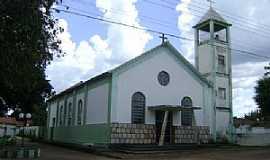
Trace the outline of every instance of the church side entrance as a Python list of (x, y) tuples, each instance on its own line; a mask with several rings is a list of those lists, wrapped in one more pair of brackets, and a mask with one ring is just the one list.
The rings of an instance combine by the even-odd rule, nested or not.
[[(167, 124), (166, 126), (164, 138), (164, 144), (172, 144), (174, 142), (174, 138), (173, 123), (173, 118), (171, 110), (168, 114)], [(160, 139), (162, 127), (165, 111), (156, 111), (156, 117), (155, 115), (156, 119), (156, 144), (158, 144)]]

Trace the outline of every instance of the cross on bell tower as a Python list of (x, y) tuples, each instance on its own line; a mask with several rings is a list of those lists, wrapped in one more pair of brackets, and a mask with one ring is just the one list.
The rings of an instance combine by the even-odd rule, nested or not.
[(212, 0), (207, 0), (209, 3), (209, 7), (212, 8), (214, 3), (216, 2)]

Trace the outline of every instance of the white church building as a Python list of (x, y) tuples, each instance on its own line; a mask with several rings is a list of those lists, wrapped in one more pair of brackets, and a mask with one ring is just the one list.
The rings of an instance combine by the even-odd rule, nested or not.
[(217, 12), (210, 8), (197, 25), (194, 26), (195, 34), (195, 67), (189, 62), (167, 41), (131, 60), (109, 71), (88, 80), (80, 83), (56, 95), (47, 101), (48, 111), (47, 137), (50, 141), (87, 145), (104, 144), (108, 145), (119, 144), (157, 144), (206, 143), (213, 141), (224, 139), (230, 140), (232, 133), (232, 96), (231, 63), (230, 42), (230, 24), (225, 21)]

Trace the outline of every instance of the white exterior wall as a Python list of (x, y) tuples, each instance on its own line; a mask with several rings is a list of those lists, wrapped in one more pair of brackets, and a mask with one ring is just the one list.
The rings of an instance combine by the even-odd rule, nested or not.
[[(166, 53), (170, 51), (164, 48), (156, 51), (157, 52), (161, 52), (156, 54), (152, 57), (136, 65), (124, 72), (112, 79), (114, 82), (117, 78), (116, 84), (115, 91), (112, 91), (114, 95), (113, 96), (114, 100), (112, 108), (112, 122), (127, 123), (131, 123), (131, 98), (134, 93), (140, 91), (145, 95), (146, 99), (146, 106), (163, 105), (178, 105), (181, 103), (181, 99), (186, 96), (190, 96), (193, 102), (193, 106), (202, 107), (202, 110), (196, 111), (195, 116), (195, 121), (199, 124), (204, 124), (203, 120), (203, 116), (200, 115), (203, 113), (203, 88), (202, 84), (197, 81), (189, 72), (183, 68), (187, 66), (179, 64), (179, 61), (174, 58), (174, 55)], [(169, 73), (170, 77), (170, 83), (166, 86), (161, 86), (157, 79), (158, 73), (163, 70)], [(145, 124), (155, 124), (155, 111), (149, 111), (146, 107), (145, 116)], [(174, 114), (173, 120), (175, 125), (179, 125), (181, 120), (180, 113), (179, 111), (177, 116)]]
[[(57, 118), (57, 104), (59, 108), (57, 126), (60, 126), (60, 107), (63, 106), (62, 118), (63, 117), (64, 118), (64, 113), (65, 101), (66, 103), (66, 123), (61, 125), (62, 126), (68, 126), (68, 108), (70, 102), (72, 105), (72, 121), (71, 126), (75, 125), (79, 125), (77, 123), (78, 103), (81, 98), (82, 102), (82, 116), (81, 114), (82, 120), (81, 125), (84, 125), (84, 117), (85, 119), (85, 124), (90, 124), (107, 123), (109, 96), (108, 98), (109, 90), (109, 82), (106, 82), (106, 83), (99, 85), (92, 84), (96, 87), (92, 87), (91, 83), (90, 86), (87, 92), (87, 97), (86, 96), (86, 88), (85, 86), (78, 89), (72, 92), (62, 96), (48, 103), (50, 109), (49, 116), (49, 127), (53, 127), (53, 118)], [(85, 111), (85, 103), (86, 103), (86, 105), (87, 109)], [(87, 98), (86, 102), (85, 102), (85, 98)], [(64, 123), (64, 119), (63, 120)]]
[(217, 124), (216, 128), (217, 134), (221, 135), (219, 136), (227, 135), (226, 132), (226, 131), (230, 131), (229, 130), (230, 114), (231, 113), (225, 110), (224, 111), (222, 110), (217, 110), (216, 113), (216, 126)]
[[(228, 51), (225, 49), (227, 45), (222, 43), (214, 42), (215, 47), (210, 46), (206, 43), (198, 46), (198, 62), (199, 70), (202, 74), (211, 73), (206, 75), (208, 80), (212, 81), (215, 85), (215, 89), (216, 95), (214, 100), (216, 107), (222, 107), (221, 109), (219, 108), (216, 109), (216, 113), (212, 110), (211, 109), (205, 113), (206, 117), (210, 117), (205, 121), (207, 121), (212, 124), (212, 128), (216, 127), (216, 133), (220, 136), (228, 135), (226, 132), (228, 131), (230, 122), (230, 110), (225, 110), (224, 107), (230, 108), (230, 90), (228, 72), (229, 74), (229, 66), (228, 68), (229, 62)], [(221, 55), (225, 57), (225, 72), (219, 72), (223, 70), (219, 70), (218, 65), (218, 55)], [(219, 98), (218, 93), (218, 88), (225, 88), (226, 90), (226, 99), (224, 100)], [(215, 63), (216, 70), (212, 70), (214, 69), (214, 65)], [(224, 48), (222, 48), (216, 49), (220, 46)], [(221, 52), (219, 51), (223, 50), (226, 52)], [(214, 48), (213, 52), (212, 48)], [(216, 117), (212, 116), (215, 115)], [(212, 130), (211, 133), (213, 133)]]
[(87, 103), (87, 109), (86, 124), (90, 124), (107, 123), (108, 112), (108, 108), (109, 94), (109, 84), (108, 82), (104, 84), (88, 90)]
[(200, 45), (198, 48), (199, 52), (198, 57), (199, 69), (200, 73), (202, 73), (203, 74), (212, 72), (212, 65), (213, 67), (212, 61), (212, 57), (209, 45), (207, 44), (203, 44), (205, 45)]
[(227, 77), (217, 77), (216, 79), (216, 83), (217, 89), (216, 89), (218, 92), (218, 88), (225, 88), (226, 90), (226, 97), (225, 101), (224, 99), (220, 99), (217, 95), (216, 101), (217, 107), (229, 107), (229, 81)]
[[(218, 55), (221, 55), (225, 57), (225, 73), (227, 74), (229, 73), (228, 66), (228, 60), (229, 62), (228, 58), (228, 54), (227, 49), (226, 50), (227, 45), (220, 43), (216, 43), (213, 45), (215, 45), (214, 49), (215, 47), (216, 59), (216, 66), (218, 66)], [(218, 49), (220, 46), (221, 50), (224, 50), (224, 52), (220, 52)], [(217, 70), (218, 72), (218, 67)]]

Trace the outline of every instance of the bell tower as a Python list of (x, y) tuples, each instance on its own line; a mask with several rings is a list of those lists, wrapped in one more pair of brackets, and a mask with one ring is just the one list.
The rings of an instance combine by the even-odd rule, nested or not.
[(207, 79), (211, 82), (213, 86), (212, 95), (212, 103), (213, 111), (211, 116), (213, 117), (212, 123), (214, 130), (215, 137), (219, 140), (226, 138), (231, 141), (232, 135), (233, 120), (232, 115), (232, 87), (231, 64), (231, 54), (230, 47), (231, 43), (230, 38), (230, 28), (231, 24), (227, 23), (211, 6), (207, 12), (197, 24), (193, 27), (195, 31), (195, 61), (196, 69)]

